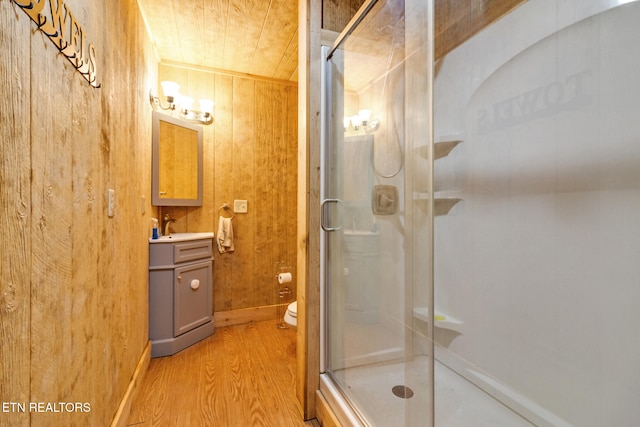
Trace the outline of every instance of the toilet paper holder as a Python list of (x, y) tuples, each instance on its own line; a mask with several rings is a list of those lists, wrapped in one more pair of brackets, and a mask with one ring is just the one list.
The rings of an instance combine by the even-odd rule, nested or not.
[(289, 272), (283, 272), (285, 273), (280, 273), (276, 275), (278, 282), (281, 285), (289, 283), (292, 281), (292, 274)]
[(288, 329), (288, 326), (284, 320), (284, 315), (286, 311), (287, 304), (290, 302), (293, 292), (289, 285), (293, 280), (293, 276), (291, 272), (291, 267), (282, 262), (277, 262), (275, 265), (276, 274), (274, 276), (277, 282), (276, 288), (277, 308), (277, 320), (276, 327), (279, 329)]

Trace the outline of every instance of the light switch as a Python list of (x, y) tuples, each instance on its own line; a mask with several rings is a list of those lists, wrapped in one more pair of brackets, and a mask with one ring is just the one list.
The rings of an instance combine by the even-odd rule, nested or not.
[(234, 213), (247, 213), (248, 209), (248, 207), (247, 200), (234, 200)]

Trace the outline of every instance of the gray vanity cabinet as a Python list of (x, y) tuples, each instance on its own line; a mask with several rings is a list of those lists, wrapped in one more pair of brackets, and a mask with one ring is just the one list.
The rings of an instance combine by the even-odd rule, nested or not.
[(212, 238), (174, 242), (168, 239), (157, 242), (150, 243), (149, 262), (149, 335), (152, 345), (152, 357), (157, 357), (171, 355), (213, 334), (212, 285), (213, 247)]

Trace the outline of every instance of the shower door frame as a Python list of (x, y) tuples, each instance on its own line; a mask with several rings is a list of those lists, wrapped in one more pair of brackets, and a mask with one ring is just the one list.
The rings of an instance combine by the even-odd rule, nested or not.
[[(328, 370), (329, 366), (330, 348), (328, 333), (327, 293), (331, 280), (327, 266), (330, 247), (328, 243), (328, 234), (337, 230), (341, 226), (336, 220), (336, 213), (331, 209), (333, 205), (338, 205), (341, 201), (328, 191), (331, 187), (331, 178), (327, 172), (327, 162), (330, 158), (328, 138), (332, 136), (332, 116), (337, 113), (332, 97), (332, 75), (330, 58), (379, 0), (367, 0), (337, 39), (332, 48), (323, 47), (321, 56), (322, 64), (321, 164), (320, 173), (320, 223), (321, 227), (320, 240), (320, 369), (320, 390), (339, 420), (345, 425), (365, 425), (364, 418), (344, 394)], [(405, 148), (403, 154), (405, 165), (410, 165), (417, 148), (427, 148), (427, 160), (429, 169), (427, 190), (428, 198), (420, 197), (421, 209), (426, 208), (430, 213), (434, 213), (433, 182), (433, 26), (433, 0), (428, 0), (425, 10), (427, 21), (427, 38), (426, 75), (428, 90), (422, 103), (426, 103), (428, 114), (422, 118), (422, 128), (415, 126), (409, 131), (405, 130)], [(412, 227), (408, 227), (404, 234), (406, 245), (411, 252), (405, 254), (404, 304), (405, 322), (405, 360), (413, 358), (413, 309), (414, 265), (419, 255), (413, 252), (414, 238)], [(428, 260), (418, 260), (428, 265), (428, 277), (421, 277), (429, 283), (429, 306), (432, 313), (434, 309), (433, 240), (433, 215), (429, 214), (428, 235), (430, 251), (427, 256)], [(431, 397), (428, 401), (431, 426), (435, 423), (434, 365), (433, 322), (428, 322), (428, 336), (431, 362), (428, 374)], [(409, 174), (413, 166), (405, 166), (404, 177), (405, 225), (410, 223), (415, 203), (413, 177)], [(420, 95), (413, 92), (405, 74), (403, 78), (405, 87), (405, 107), (410, 108), (407, 98)], [(342, 117), (341, 105), (338, 107), (339, 117)], [(414, 147), (410, 145), (415, 143), (420, 147)], [(418, 23), (419, 16), (413, 23)], [(408, 121), (406, 114), (403, 121)], [(418, 138), (423, 142), (417, 143)], [(423, 2), (416, 0), (416, 4)]]

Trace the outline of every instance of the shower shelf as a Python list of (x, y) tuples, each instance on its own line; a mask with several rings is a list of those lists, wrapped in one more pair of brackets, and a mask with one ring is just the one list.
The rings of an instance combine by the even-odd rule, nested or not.
[[(441, 200), (458, 198), (460, 197), (456, 197), (461, 193), (457, 190), (447, 190), (443, 191), (435, 191), (435, 200)], [(425, 190), (426, 191), (418, 191), (414, 192), (414, 200), (429, 200), (429, 192)]]
[[(464, 199), (455, 196), (459, 192), (451, 191), (441, 191), (435, 193), (435, 216), (447, 215), (452, 208), (459, 202)], [(429, 200), (429, 192), (425, 191), (418, 192), (414, 192), (414, 200)]]
[(447, 215), (452, 208), (459, 202), (463, 199), (459, 198), (437, 198), (436, 196), (435, 203), (435, 208), (434, 210), (435, 216)]
[[(433, 149), (433, 155), (435, 160), (448, 156), (453, 149), (459, 144), (463, 142), (462, 134), (455, 135), (442, 136), (435, 138)], [(416, 154), (426, 159), (429, 159), (429, 145), (420, 145), (416, 147)]]
[(459, 144), (464, 141), (460, 137), (460, 135), (454, 135), (450, 136), (444, 136), (436, 138), (434, 145), (434, 160), (436, 160), (448, 156), (451, 151)]
[[(462, 334), (462, 326), (464, 322), (460, 320), (450, 316), (444, 314), (436, 310), (435, 313), (434, 326), (437, 328), (452, 330)], [(426, 323), (429, 323), (429, 311), (427, 307), (414, 307), (413, 310), (413, 316), (418, 319)]]

